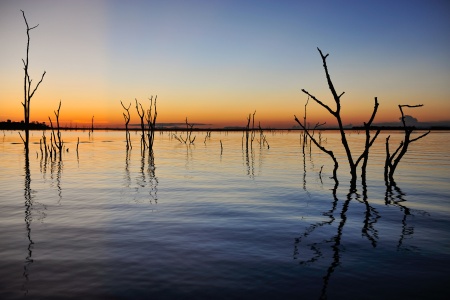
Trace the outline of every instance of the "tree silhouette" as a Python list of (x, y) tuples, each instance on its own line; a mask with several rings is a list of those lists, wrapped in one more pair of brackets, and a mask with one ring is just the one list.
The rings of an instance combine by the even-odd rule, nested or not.
[(29, 26), (23, 10), (21, 10), (23, 15), (24, 20), (27, 28), (27, 41), (26, 58), (22, 60), (24, 67), (24, 102), (21, 103), (24, 109), (25, 136), (24, 138), (20, 135), (25, 148), (27, 152), (29, 148), (29, 132), (30, 106), (31, 100), (42, 81), (46, 73), (45, 71), (44, 71), (40, 80), (34, 88), (31, 87), (32, 81), (29, 74), (29, 58), (30, 36), (30, 31), (35, 28), (39, 26), (39, 24), (30, 28)]
[[(346, 153), (350, 168), (351, 180), (351, 189), (356, 189), (357, 172), (357, 167), (360, 161), (363, 160), (363, 174), (365, 173), (365, 169), (370, 148), (381, 130), (377, 130), (375, 136), (371, 138), (370, 133), (370, 127), (375, 117), (379, 105), (376, 96), (375, 99), (374, 110), (368, 123), (363, 123), (366, 130), (366, 139), (365, 148), (362, 154), (355, 160), (352, 154), (348, 143), (341, 116), (341, 98), (345, 92), (338, 95), (331, 79), (328, 69), (326, 59), (329, 54), (323, 55), (322, 51), (318, 48), (317, 48), (321, 56), (328, 86), (333, 96), (336, 106), (335, 110), (331, 109), (328, 105), (324, 103), (304, 89), (302, 91), (324, 108), (333, 116), (334, 116), (338, 124), (341, 140)], [(308, 133), (309, 131), (298, 119), (294, 114), (295, 121)], [(311, 134), (308, 135), (318, 147), (319, 143), (314, 140)], [(330, 155), (331, 154), (320, 147), (318, 148)], [(336, 160), (335, 162), (335, 170), (336, 168)]]
[(386, 158), (385, 163), (384, 178), (386, 183), (390, 182), (394, 183), (394, 179), (393, 177), (396, 169), (400, 161), (407, 151), (410, 144), (424, 137), (431, 132), (429, 131), (415, 138), (411, 139), (411, 135), (415, 128), (414, 126), (407, 126), (406, 121), (408, 119), (415, 119), (410, 116), (406, 115), (405, 117), (403, 110), (404, 107), (411, 108), (415, 108), (422, 107), (423, 103), (418, 105), (399, 105), (401, 116), (400, 120), (401, 120), (404, 131), (404, 140), (400, 142), (399, 147), (393, 152), (395, 153), (390, 154), (389, 144), (390, 134), (386, 139)]

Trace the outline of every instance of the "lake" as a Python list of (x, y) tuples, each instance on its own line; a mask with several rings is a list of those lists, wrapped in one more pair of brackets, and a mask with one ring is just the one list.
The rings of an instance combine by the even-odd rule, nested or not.
[[(3, 131), (0, 138), (0, 299), (65, 299), (353, 299), (448, 299), (450, 285), (450, 132), (435, 131), (412, 144), (395, 173), (396, 185), (387, 187), (383, 178), (386, 138), (389, 134), (392, 152), (404, 135), (399, 131), (382, 132), (370, 151), (366, 186), (358, 178), (357, 192), (349, 192), (350, 180), (348, 165), (337, 131), (321, 131), (322, 146), (334, 151), (340, 164), (337, 190), (332, 178), (333, 161), (313, 145), (302, 148), (299, 131), (264, 131), (269, 145), (260, 143), (260, 134), (247, 148), (242, 132), (194, 132), (196, 139), (193, 145), (182, 144), (169, 132), (156, 132), (153, 156), (140, 151), (139, 132), (131, 132), (133, 150), (127, 152), (124, 131), (79, 131), (62, 131), (65, 148), (60, 158), (41, 155), (39, 141), (43, 132), (32, 131), (28, 164), (18, 131)], [(353, 153), (360, 155), (365, 136), (363, 132), (347, 131)]]

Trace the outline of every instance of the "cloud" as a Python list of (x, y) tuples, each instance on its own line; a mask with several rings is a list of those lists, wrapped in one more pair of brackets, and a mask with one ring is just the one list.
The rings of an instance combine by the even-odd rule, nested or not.
[[(419, 123), (418, 119), (413, 117), (409, 115), (405, 115), (404, 117), (405, 119), (405, 123), (407, 126), (411, 126)], [(401, 120), (401, 117), (398, 119)]]

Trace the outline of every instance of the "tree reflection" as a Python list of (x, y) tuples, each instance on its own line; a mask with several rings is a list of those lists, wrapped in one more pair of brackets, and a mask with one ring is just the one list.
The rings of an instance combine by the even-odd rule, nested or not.
[[(307, 227), (299, 237), (295, 238), (294, 245), (294, 259), (299, 260), (300, 265), (315, 263), (326, 256), (326, 249), (331, 250), (331, 261), (326, 268), (319, 299), (327, 299), (327, 289), (332, 275), (337, 267), (341, 264), (342, 256), (342, 240), (344, 228), (347, 222), (350, 204), (353, 199), (365, 206), (364, 218), (361, 227), (361, 232), (363, 237), (367, 238), (372, 247), (377, 247), (379, 237), (376, 225), (381, 216), (378, 210), (368, 202), (367, 187), (364, 182), (361, 195), (355, 189), (350, 189), (346, 196), (339, 213), (336, 211), (339, 207), (337, 193), (338, 183), (336, 182), (332, 192), (332, 200), (330, 209), (322, 213), (326, 219), (314, 223)], [(392, 183), (386, 184), (385, 205), (398, 207), (403, 214), (401, 232), (397, 246), (397, 250), (404, 249), (404, 240), (414, 234), (414, 227), (407, 224), (412, 213), (428, 214), (425, 212), (408, 208), (405, 204), (405, 195), (398, 186)], [(320, 239), (315, 241), (313, 235), (320, 228), (334, 225), (337, 220), (340, 220), (337, 226), (335, 233), (329, 238), (322, 238), (323, 232), (318, 232), (314, 235)]]
[(374, 207), (370, 205), (368, 201), (367, 190), (367, 186), (363, 180), (363, 188), (362, 199), (355, 191), (355, 195), (358, 197), (356, 199), (364, 204), (366, 209), (364, 221), (362, 229), (362, 235), (368, 239), (371, 243), (374, 248), (377, 246), (378, 236), (378, 230), (374, 227), (380, 217), (379, 213)]
[(32, 209), (33, 201), (32, 197), (31, 184), (31, 179), (29, 157), (29, 152), (27, 147), (25, 150), (25, 164), (24, 169), (25, 173), (24, 192), (25, 204), (24, 202), (25, 210), (25, 216), (24, 218), (27, 235), (28, 240), (27, 255), (25, 259), (24, 269), (23, 274), (25, 281), (23, 288), (26, 296), (28, 293), (27, 283), (29, 280), (29, 270), (30, 266), (33, 262), (32, 253), (34, 243), (31, 236)]
[(158, 198), (157, 194), (158, 190), (158, 179), (156, 175), (156, 169), (153, 150), (150, 150), (150, 152), (148, 158), (147, 170), (149, 178), (149, 187), (150, 189), (149, 193), (150, 197), (150, 202), (152, 202), (152, 198), (156, 205), (157, 204)]
[(58, 204), (61, 204), (62, 198), (62, 191), (61, 182), (63, 169), (64, 163), (63, 165), (62, 152), (64, 151), (60, 151), (58, 156), (55, 151), (54, 156), (50, 150), (50, 155), (47, 155), (47, 151), (45, 151), (45, 156), (43, 151), (41, 151), (40, 166), (40, 171), (45, 181), (46, 180), (48, 165), (50, 166), (50, 172), (51, 186), (54, 187), (55, 185), (58, 193)]
[(340, 255), (341, 248), (341, 244), (343, 229), (347, 220), (346, 214), (351, 200), (352, 193), (351, 192), (347, 194), (347, 198), (343, 206), (342, 210), (340, 214), (341, 220), (338, 226), (336, 235), (331, 239), (331, 248), (333, 253), (332, 257), (332, 261), (327, 270), (326, 274), (323, 278), (323, 285), (321, 291), (320, 299), (327, 299), (327, 290), (330, 278), (334, 271), (340, 264), (341, 254)]
[(131, 148), (129, 147), (127, 147), (126, 150), (125, 168), (125, 173), (126, 187), (129, 188), (131, 184), (131, 178), (129, 168), (129, 163), (131, 151)]
[(246, 169), (246, 173), (250, 178), (254, 178), (255, 174), (255, 166), (254, 168), (255, 162), (255, 155), (253, 147), (249, 147), (248, 137), (247, 136), (247, 141), (245, 144), (245, 148), (244, 150), (244, 145), (243, 143), (242, 152), (244, 161)]
[(397, 244), (397, 250), (408, 250), (408, 247), (403, 247), (403, 243), (405, 239), (411, 237), (414, 233), (414, 227), (408, 224), (408, 220), (415, 214), (426, 215), (430, 215), (426, 211), (411, 209), (404, 205), (405, 199), (406, 194), (398, 187), (394, 180), (390, 181), (385, 181), (386, 186), (385, 201), (385, 205), (390, 206), (398, 207), (403, 214), (402, 221), (402, 228), (398, 243)]
[[(141, 151), (139, 174), (137, 178), (137, 185), (135, 189), (137, 195), (139, 193), (141, 188), (149, 188), (149, 203), (152, 204), (153, 203), (157, 204), (158, 198), (157, 194), (158, 190), (158, 179), (156, 175), (156, 168), (153, 149), (148, 151), (148, 156), (146, 156), (147, 152), (145, 151)], [(130, 180), (129, 161), (130, 157), (128, 149), (127, 151), (125, 165), (125, 177), (127, 182), (126, 186), (130, 188)], [(147, 163), (147, 168), (145, 167)]]

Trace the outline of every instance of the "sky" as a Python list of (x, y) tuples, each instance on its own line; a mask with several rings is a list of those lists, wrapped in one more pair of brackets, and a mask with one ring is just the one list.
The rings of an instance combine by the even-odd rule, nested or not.
[[(338, 93), (345, 92), (341, 100), (343, 124), (361, 125), (370, 118), (376, 96), (380, 104), (374, 123), (397, 121), (400, 115), (398, 104), (423, 104), (423, 108), (411, 109), (405, 112), (423, 122), (450, 120), (450, 2), (446, 0), (400, 1), (390, 0), (344, 1), (302, 1), (168, 0), (154, 1), (76, 0), (0, 0), (0, 121), (23, 121), (23, 59), (26, 55), (26, 26), (20, 9), (24, 10), (29, 25), (38, 27), (30, 31), (29, 71), (34, 84), (46, 73), (43, 81), (31, 101), (31, 121), (48, 122), (61, 101), (60, 121), (63, 126), (90, 126), (93, 115), (95, 126), (102, 127), (124, 126), (121, 102), (132, 107), (131, 124), (140, 122), (135, 110), (135, 98), (148, 109), (150, 96), (157, 97), (158, 123), (177, 122), (203, 123), (213, 127), (246, 125), (248, 115), (256, 111), (255, 120), (264, 127), (289, 128), (295, 125), (294, 114), (302, 120), (308, 96), (300, 90), (305, 89), (332, 108), (335, 104), (327, 84), (318, 47), (328, 55), (327, 61), (332, 80)], [(323, 122), (333, 124), (333, 117), (318, 104), (310, 101), (307, 107), (307, 118), (310, 123)]]

